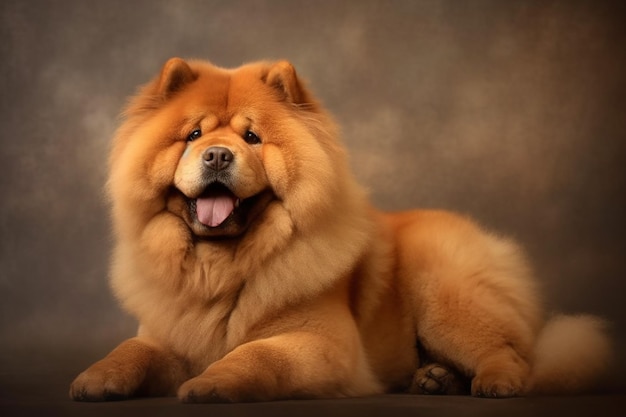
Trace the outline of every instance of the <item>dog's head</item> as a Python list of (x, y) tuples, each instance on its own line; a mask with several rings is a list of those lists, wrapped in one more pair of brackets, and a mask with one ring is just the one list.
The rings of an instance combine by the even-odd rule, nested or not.
[(324, 215), (341, 196), (342, 183), (349, 175), (344, 153), (337, 141), (334, 125), (303, 85), (292, 65), (285, 61), (252, 63), (233, 70), (219, 68), (203, 61), (190, 61), (174, 58), (166, 63), (159, 75), (133, 98), (126, 112), (126, 121), (119, 130), (111, 156), (110, 190), (113, 197), (115, 213), (134, 212), (136, 221), (153, 216), (165, 211), (181, 218), (194, 236), (207, 239), (238, 237), (245, 233), (258, 218), (264, 215), (269, 205), (278, 204), (297, 227), (307, 227), (316, 219)]

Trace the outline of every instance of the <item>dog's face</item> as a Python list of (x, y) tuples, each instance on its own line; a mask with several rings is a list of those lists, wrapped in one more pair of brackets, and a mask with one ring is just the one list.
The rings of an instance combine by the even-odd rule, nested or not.
[(236, 236), (245, 231), (250, 223), (265, 207), (275, 197), (267, 177), (263, 161), (261, 137), (257, 134), (250, 118), (242, 114), (233, 114), (227, 124), (220, 123), (219, 116), (208, 108), (203, 113), (202, 119), (189, 125), (185, 149), (177, 166), (174, 177), (174, 185), (181, 194), (184, 204), (179, 204), (177, 208), (181, 217), (185, 220), (195, 235), (205, 237)]
[(235, 238), (243, 235), (271, 204), (281, 205), (284, 212), (293, 217), (292, 223), (303, 223), (318, 216), (333, 203), (333, 197), (338, 191), (345, 158), (332, 130), (333, 125), (299, 81), (292, 66), (287, 62), (250, 64), (233, 70), (222, 69), (203, 62), (188, 62), (175, 58), (167, 62), (159, 77), (145, 87), (132, 101), (127, 112), (127, 121), (120, 130), (112, 151), (110, 184), (114, 200), (135, 201), (124, 205), (124, 209), (154, 215), (165, 206), (166, 210), (183, 220), (193, 235), (203, 239)]

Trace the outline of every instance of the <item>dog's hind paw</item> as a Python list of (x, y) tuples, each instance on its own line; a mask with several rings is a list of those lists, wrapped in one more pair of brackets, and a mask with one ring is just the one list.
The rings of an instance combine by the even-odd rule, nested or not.
[(417, 370), (414, 376), (409, 392), (413, 394), (440, 395), (464, 395), (469, 393), (469, 381), (465, 378), (453, 370), (442, 365), (433, 363), (425, 365)]

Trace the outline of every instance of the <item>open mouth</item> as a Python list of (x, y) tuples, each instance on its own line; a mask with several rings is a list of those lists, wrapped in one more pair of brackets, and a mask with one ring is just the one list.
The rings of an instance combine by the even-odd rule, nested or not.
[(191, 230), (196, 237), (208, 239), (216, 239), (241, 236), (258, 216), (264, 211), (265, 207), (275, 198), (273, 192), (269, 189), (263, 190), (256, 194), (246, 198), (240, 198), (224, 184), (220, 182), (213, 182), (197, 198), (190, 198), (181, 193), (177, 194), (185, 200), (182, 216), (188, 224)]
[(225, 186), (219, 183), (213, 183), (196, 199), (191, 201), (191, 209), (200, 223), (208, 227), (218, 227), (224, 223), (228, 219), (233, 216), (235, 212), (240, 206), (241, 200), (235, 195)]

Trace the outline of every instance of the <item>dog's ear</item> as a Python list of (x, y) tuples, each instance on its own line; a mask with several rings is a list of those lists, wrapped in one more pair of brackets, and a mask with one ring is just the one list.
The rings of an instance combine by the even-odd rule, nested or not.
[(164, 65), (161, 72), (158, 84), (158, 91), (162, 96), (167, 98), (179, 90), (187, 84), (193, 81), (196, 77), (189, 65), (183, 59), (174, 57), (168, 60)]
[(279, 61), (271, 66), (265, 79), (266, 84), (278, 91), (286, 101), (296, 104), (301, 104), (305, 99), (305, 94), (302, 86), (296, 74), (295, 69), (292, 64), (287, 61)]

